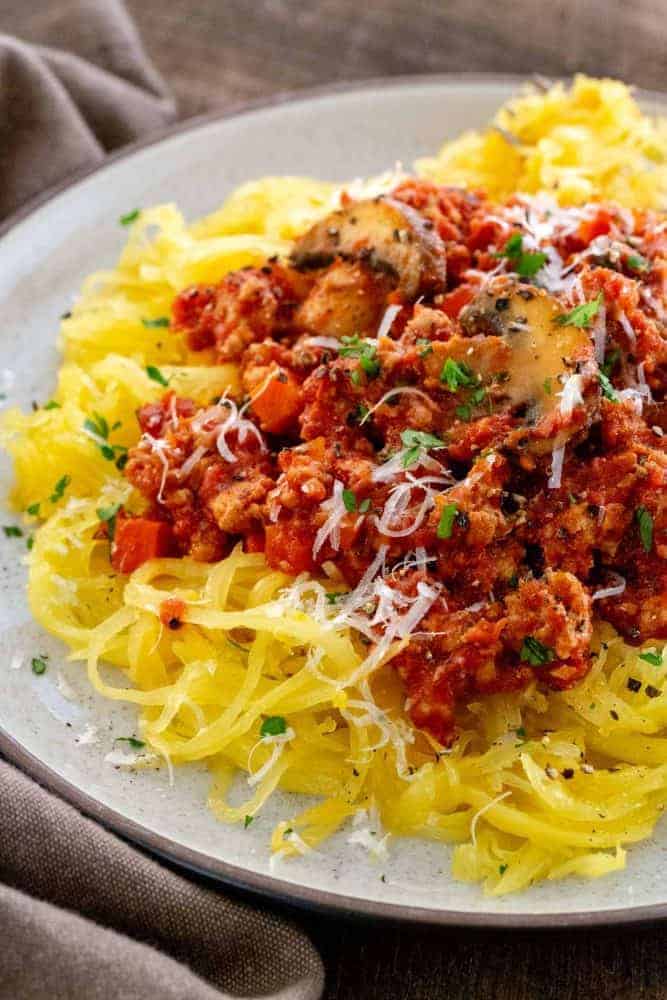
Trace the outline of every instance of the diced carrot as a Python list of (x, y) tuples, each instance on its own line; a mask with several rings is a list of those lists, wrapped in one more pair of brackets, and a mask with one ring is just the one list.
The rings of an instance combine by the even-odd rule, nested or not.
[(440, 306), (443, 312), (452, 319), (456, 319), (461, 311), (472, 299), (475, 293), (474, 289), (471, 285), (463, 284), (451, 292), (445, 295)]
[(117, 521), (111, 559), (113, 568), (120, 573), (131, 573), (149, 559), (167, 556), (171, 553), (173, 540), (171, 526), (164, 522), (141, 517), (119, 517)]
[(266, 546), (265, 551), (268, 564), (274, 568), (294, 575), (314, 569), (312, 553), (312, 548), (314, 541), (314, 533), (304, 525), (296, 523), (288, 524), (277, 523), (266, 525)]
[(260, 423), (261, 429), (269, 433), (283, 433), (293, 424), (302, 407), (301, 387), (292, 374), (281, 369), (277, 375), (267, 382), (261, 393), (253, 399), (252, 408)]

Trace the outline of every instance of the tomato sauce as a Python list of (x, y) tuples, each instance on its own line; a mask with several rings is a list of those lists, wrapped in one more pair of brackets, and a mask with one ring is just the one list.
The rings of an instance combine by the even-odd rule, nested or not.
[(174, 301), (172, 330), (194, 350), (213, 349), (220, 362), (237, 361), (246, 397), (202, 408), (170, 394), (138, 411), (142, 440), (131, 450), (125, 474), (148, 502), (144, 518), (120, 517), (113, 565), (127, 573), (144, 558), (173, 551), (207, 561), (221, 559), (240, 540), (248, 552), (264, 551), (269, 565), (292, 575), (334, 573), (352, 592), (381, 552), (385, 591), (376, 591), (370, 619), (390, 588), (400, 606), (409, 607), (424, 593), (435, 594), (394, 663), (405, 683), (407, 706), (413, 721), (445, 745), (455, 737), (457, 706), (489, 693), (520, 690), (533, 681), (557, 690), (575, 685), (590, 669), (593, 616), (610, 621), (629, 643), (667, 638), (667, 533), (665, 220), (653, 213), (635, 213), (609, 205), (564, 210), (516, 198), (497, 206), (476, 194), (411, 179), (398, 187), (376, 213), (368, 203), (356, 220), (349, 198), (325, 229), (297, 242), (292, 259), (241, 270), (212, 285), (185, 289)]

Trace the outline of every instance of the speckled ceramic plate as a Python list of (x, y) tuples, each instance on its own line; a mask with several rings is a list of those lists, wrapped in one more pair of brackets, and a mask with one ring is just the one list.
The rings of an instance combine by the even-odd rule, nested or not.
[[(21, 540), (0, 537), (1, 580), (0, 751), (43, 783), (114, 830), (179, 863), (231, 883), (292, 900), (352, 912), (455, 925), (516, 926), (556, 926), (635, 921), (667, 916), (667, 879), (656, 874), (665, 871), (667, 825), (660, 826), (653, 841), (630, 851), (627, 871), (591, 883), (574, 880), (544, 884), (518, 896), (490, 901), (476, 888), (451, 880), (447, 850), (421, 841), (393, 841), (390, 860), (379, 865), (342, 833), (317, 854), (269, 868), (268, 839), (274, 821), (294, 812), (295, 803), (278, 794), (249, 830), (217, 824), (205, 806), (209, 777), (201, 768), (178, 769), (172, 787), (165, 770), (125, 773), (104, 762), (115, 737), (135, 731), (133, 710), (94, 697), (78, 664), (65, 664), (64, 648), (32, 622), (25, 598)], [(175, 200), (190, 218), (214, 209), (238, 183), (267, 174), (307, 174), (337, 180), (372, 173), (436, 150), (443, 139), (485, 122), (516, 87), (519, 80), (493, 77), (426, 77), (374, 82), (276, 102), (223, 119), (198, 121), (121, 155), (12, 220), (0, 235), (0, 372), (9, 403), (29, 407), (31, 399), (46, 400), (54, 384), (58, 358), (55, 344), (58, 321), (87, 272), (113, 264), (124, 238), (117, 217), (136, 206)], [(30, 672), (29, 657), (48, 652), (50, 668), (41, 678)], [(662, 99), (647, 94), (644, 104), (655, 111)], [(2, 459), (3, 496), (11, 471)], [(98, 731), (95, 743), (79, 739), (93, 727)]]

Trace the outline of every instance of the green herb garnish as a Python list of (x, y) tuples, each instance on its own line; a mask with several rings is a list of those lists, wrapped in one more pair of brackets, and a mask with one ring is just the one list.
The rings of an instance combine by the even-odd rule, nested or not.
[(446, 385), (447, 389), (451, 392), (456, 392), (462, 387), (469, 387), (475, 385), (476, 380), (473, 372), (465, 363), (456, 361), (452, 358), (448, 358), (445, 363), (440, 374), (440, 382)]
[(354, 512), (357, 506), (356, 495), (351, 489), (343, 489), (342, 496), (343, 501), (346, 511), (350, 512)]
[(285, 718), (281, 716), (272, 716), (266, 718), (261, 725), (260, 732), (261, 737), (274, 736), (284, 734), (287, 730), (287, 724)]
[(582, 304), (574, 308), (572, 311), (556, 316), (554, 322), (560, 325), (572, 325), (581, 328), (587, 328), (593, 319), (597, 314), (603, 302), (603, 294), (601, 291), (594, 300)]
[(142, 318), (142, 325), (146, 328), (169, 328), (169, 317), (159, 317), (154, 319)]
[[(359, 359), (359, 365), (369, 379), (373, 379), (380, 373), (381, 367), (377, 357), (376, 345), (361, 339), (357, 334), (353, 336), (344, 336), (340, 339), (343, 345), (339, 350), (339, 355), (343, 357), (355, 358)], [(354, 379), (354, 371), (350, 376), (355, 384), (359, 384), (358, 370)]]
[(613, 351), (609, 352), (605, 355), (604, 362), (601, 366), (601, 370), (605, 376), (609, 377), (611, 376), (616, 365), (620, 359), (621, 355), (620, 349), (614, 349)]
[(32, 672), (36, 675), (40, 675), (44, 674), (47, 668), (46, 657), (33, 657), (31, 663)]
[(140, 214), (140, 209), (135, 209), (123, 215), (119, 219), (119, 224), (123, 226), (128, 226), (137, 220)]
[(153, 365), (148, 365), (145, 370), (149, 378), (163, 386), (167, 387), (169, 383), (169, 380), (165, 378), (160, 369)]
[(121, 505), (120, 503), (115, 503), (107, 507), (97, 508), (96, 513), (101, 522), (106, 523), (108, 536), (110, 541), (113, 541), (115, 533), (116, 521), (116, 517)]
[(246, 829), (250, 826), (253, 821), (254, 817), (250, 815), (246, 815), (244, 819), (244, 829)]
[(635, 511), (635, 518), (637, 522), (642, 546), (647, 553), (651, 551), (653, 543), (653, 518), (649, 511), (643, 506), (638, 506)]
[(545, 645), (533, 636), (525, 636), (520, 652), (520, 659), (534, 666), (541, 666), (553, 661), (555, 658), (555, 652), (552, 648)]
[(523, 235), (515, 232), (508, 240), (503, 251), (495, 254), (496, 258), (505, 258), (510, 261), (515, 272), (522, 277), (534, 277), (544, 265), (548, 258), (544, 252), (523, 252)]
[(38, 516), (40, 509), (40, 502), (35, 502), (31, 504), (26, 508), (26, 513), (32, 516)]
[(401, 440), (405, 449), (402, 453), (402, 464), (404, 468), (407, 468), (418, 460), (423, 449), (440, 447), (444, 447), (445, 443), (438, 437), (430, 433), (410, 429), (406, 429), (401, 434)]
[(134, 749), (141, 749), (145, 747), (145, 742), (135, 737), (117, 737), (114, 741), (115, 743), (120, 742), (126, 743)]
[(600, 369), (598, 373), (598, 380), (603, 396), (607, 399), (613, 402), (618, 402), (618, 395), (608, 376)]
[(61, 408), (61, 404), (54, 400), (49, 400), (43, 407), (44, 410), (51, 410)]
[(438, 524), (436, 533), (438, 538), (443, 539), (447, 539), (451, 537), (456, 516), (458, 512), (458, 508), (456, 504), (450, 503), (443, 508)]
[(55, 485), (54, 490), (50, 497), (51, 503), (57, 503), (64, 495), (65, 491), (71, 482), (71, 476), (65, 474), (59, 479)]
[(628, 268), (632, 270), (640, 272), (648, 270), (650, 266), (649, 260), (638, 254), (628, 255), (626, 262)]
[(640, 659), (654, 666), (661, 666), (663, 658), (661, 653), (649, 650), (639, 654)]
[(4, 525), (3, 528), (4, 535), (9, 538), (15, 538), (22, 537), (23, 533), (21, 529), (17, 526), (13, 525)]

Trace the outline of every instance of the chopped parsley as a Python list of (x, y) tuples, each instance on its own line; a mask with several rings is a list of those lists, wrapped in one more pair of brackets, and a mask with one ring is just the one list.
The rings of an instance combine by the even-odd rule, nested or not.
[(40, 509), (40, 502), (35, 502), (31, 504), (26, 508), (26, 513), (32, 516), (38, 516)]
[(502, 252), (495, 254), (496, 257), (508, 259), (511, 263), (513, 269), (520, 277), (534, 277), (544, 265), (548, 258), (544, 252), (524, 252), (523, 247), (523, 235), (515, 232), (507, 241)]
[(545, 645), (533, 636), (525, 636), (520, 652), (520, 659), (534, 666), (541, 666), (551, 662), (555, 659), (555, 652), (552, 648)]
[(525, 727), (521, 726), (514, 730), (515, 733), (518, 740), (522, 742), (526, 742), (527, 736)]
[(410, 429), (406, 429), (401, 434), (401, 440), (404, 446), (404, 450), (402, 453), (402, 464), (404, 468), (407, 468), (418, 460), (423, 449), (440, 447), (444, 447), (445, 443), (439, 438), (431, 433)]
[(357, 502), (355, 493), (349, 489), (343, 489), (342, 494), (342, 498), (346, 511), (353, 512), (356, 510)]
[(98, 413), (94, 413), (92, 418), (86, 418), (83, 425), (86, 430), (92, 434), (103, 439), (107, 439), (109, 434), (109, 428), (107, 420)]
[(347, 590), (342, 592), (326, 592), (325, 596), (328, 604), (330, 605), (334, 605), (348, 594)]
[(287, 724), (285, 718), (281, 716), (272, 716), (266, 718), (261, 725), (260, 732), (261, 737), (274, 736), (284, 734), (287, 730)]
[(253, 821), (254, 817), (250, 815), (246, 815), (244, 819), (244, 829), (246, 829), (250, 826)]
[(113, 541), (115, 533), (116, 521), (116, 517), (121, 505), (120, 503), (114, 503), (107, 507), (97, 508), (96, 513), (101, 522), (106, 523), (109, 540)]
[(501, 864), (499, 867), (498, 871), (500, 876), (504, 875), (508, 868), (508, 864)]
[(551, 395), (552, 391), (552, 382), (551, 378), (546, 378), (543, 382), (543, 387), (544, 391), (547, 395)]
[(44, 410), (51, 410), (61, 408), (61, 404), (54, 400), (49, 400), (43, 407)]
[(635, 511), (635, 519), (638, 525), (639, 533), (642, 546), (647, 553), (651, 551), (653, 544), (653, 518), (649, 511), (643, 506), (638, 506)]
[(128, 743), (127, 744), (134, 749), (141, 749), (145, 747), (145, 742), (135, 737), (116, 737), (114, 741), (115, 743), (120, 742)]
[[(98, 413), (94, 412), (92, 417), (89, 417), (84, 421), (83, 428), (94, 440), (102, 455), (107, 461), (114, 461), (116, 458), (116, 453), (125, 453), (127, 450), (125, 446), (119, 445), (111, 445), (108, 440), (110, 431), (108, 421), (103, 416)], [(115, 430), (120, 426), (120, 422), (116, 422), (110, 430)]]
[(164, 316), (152, 319), (146, 318), (141, 319), (142, 325), (146, 328), (165, 328), (169, 327), (169, 318)]
[(475, 385), (476, 379), (471, 369), (464, 362), (458, 362), (451, 358), (448, 358), (445, 363), (440, 374), (440, 382), (446, 385), (447, 389), (451, 392), (456, 392), (463, 387), (469, 387)]
[(601, 291), (596, 298), (589, 302), (583, 303), (567, 313), (561, 314), (555, 317), (555, 322), (560, 325), (572, 325), (581, 328), (587, 328), (598, 312), (600, 307), (603, 303), (603, 294)]
[(148, 365), (145, 370), (148, 377), (162, 386), (167, 387), (169, 383), (169, 381), (157, 367), (153, 365)]
[(40, 657), (36, 657), (32, 658), (31, 662), (31, 666), (32, 672), (36, 675), (41, 675), (45, 673), (47, 668), (47, 664), (46, 659), (48, 658), (44, 655)]
[[(354, 336), (345, 336), (341, 338), (342, 345), (339, 349), (339, 355), (343, 357), (355, 358), (359, 360), (359, 365), (370, 380), (379, 375), (381, 367), (377, 357), (376, 345), (365, 341), (355, 334)], [(350, 376), (355, 384), (359, 384), (358, 371)], [(356, 373), (357, 379), (353, 378)]]
[(26, 538), (26, 546), (29, 551), (33, 549), (34, 543), (34, 537), (35, 536), (31, 535)]
[(662, 666), (662, 654), (657, 652), (654, 650), (649, 650), (639, 654), (639, 658), (653, 666)]
[(613, 351), (609, 352), (605, 355), (604, 362), (601, 366), (601, 370), (605, 376), (609, 377), (612, 375), (613, 371), (621, 357), (621, 353), (620, 349), (614, 349)]
[(437, 537), (441, 539), (447, 539), (451, 537), (455, 520), (458, 513), (458, 508), (456, 504), (450, 503), (443, 508), (436, 531)]
[(140, 209), (135, 209), (131, 211), (122, 215), (119, 219), (119, 224), (123, 226), (128, 226), (137, 220), (140, 214)]
[(18, 538), (23, 536), (23, 532), (18, 526), (12, 525), (4, 525), (3, 528), (4, 535), (8, 538)]
[(614, 387), (609, 378), (601, 368), (598, 373), (598, 379), (603, 396), (607, 399), (613, 402), (618, 402), (618, 395)]
[(472, 407), (470, 403), (466, 403), (455, 406), (455, 413), (458, 418), (464, 422), (470, 422), (472, 415)]
[(640, 272), (648, 270), (650, 266), (649, 261), (639, 254), (628, 255), (626, 262), (628, 268), (632, 270)]
[(57, 503), (64, 495), (65, 491), (71, 482), (71, 476), (65, 473), (57, 482), (54, 487), (54, 490), (50, 497), (51, 503)]

